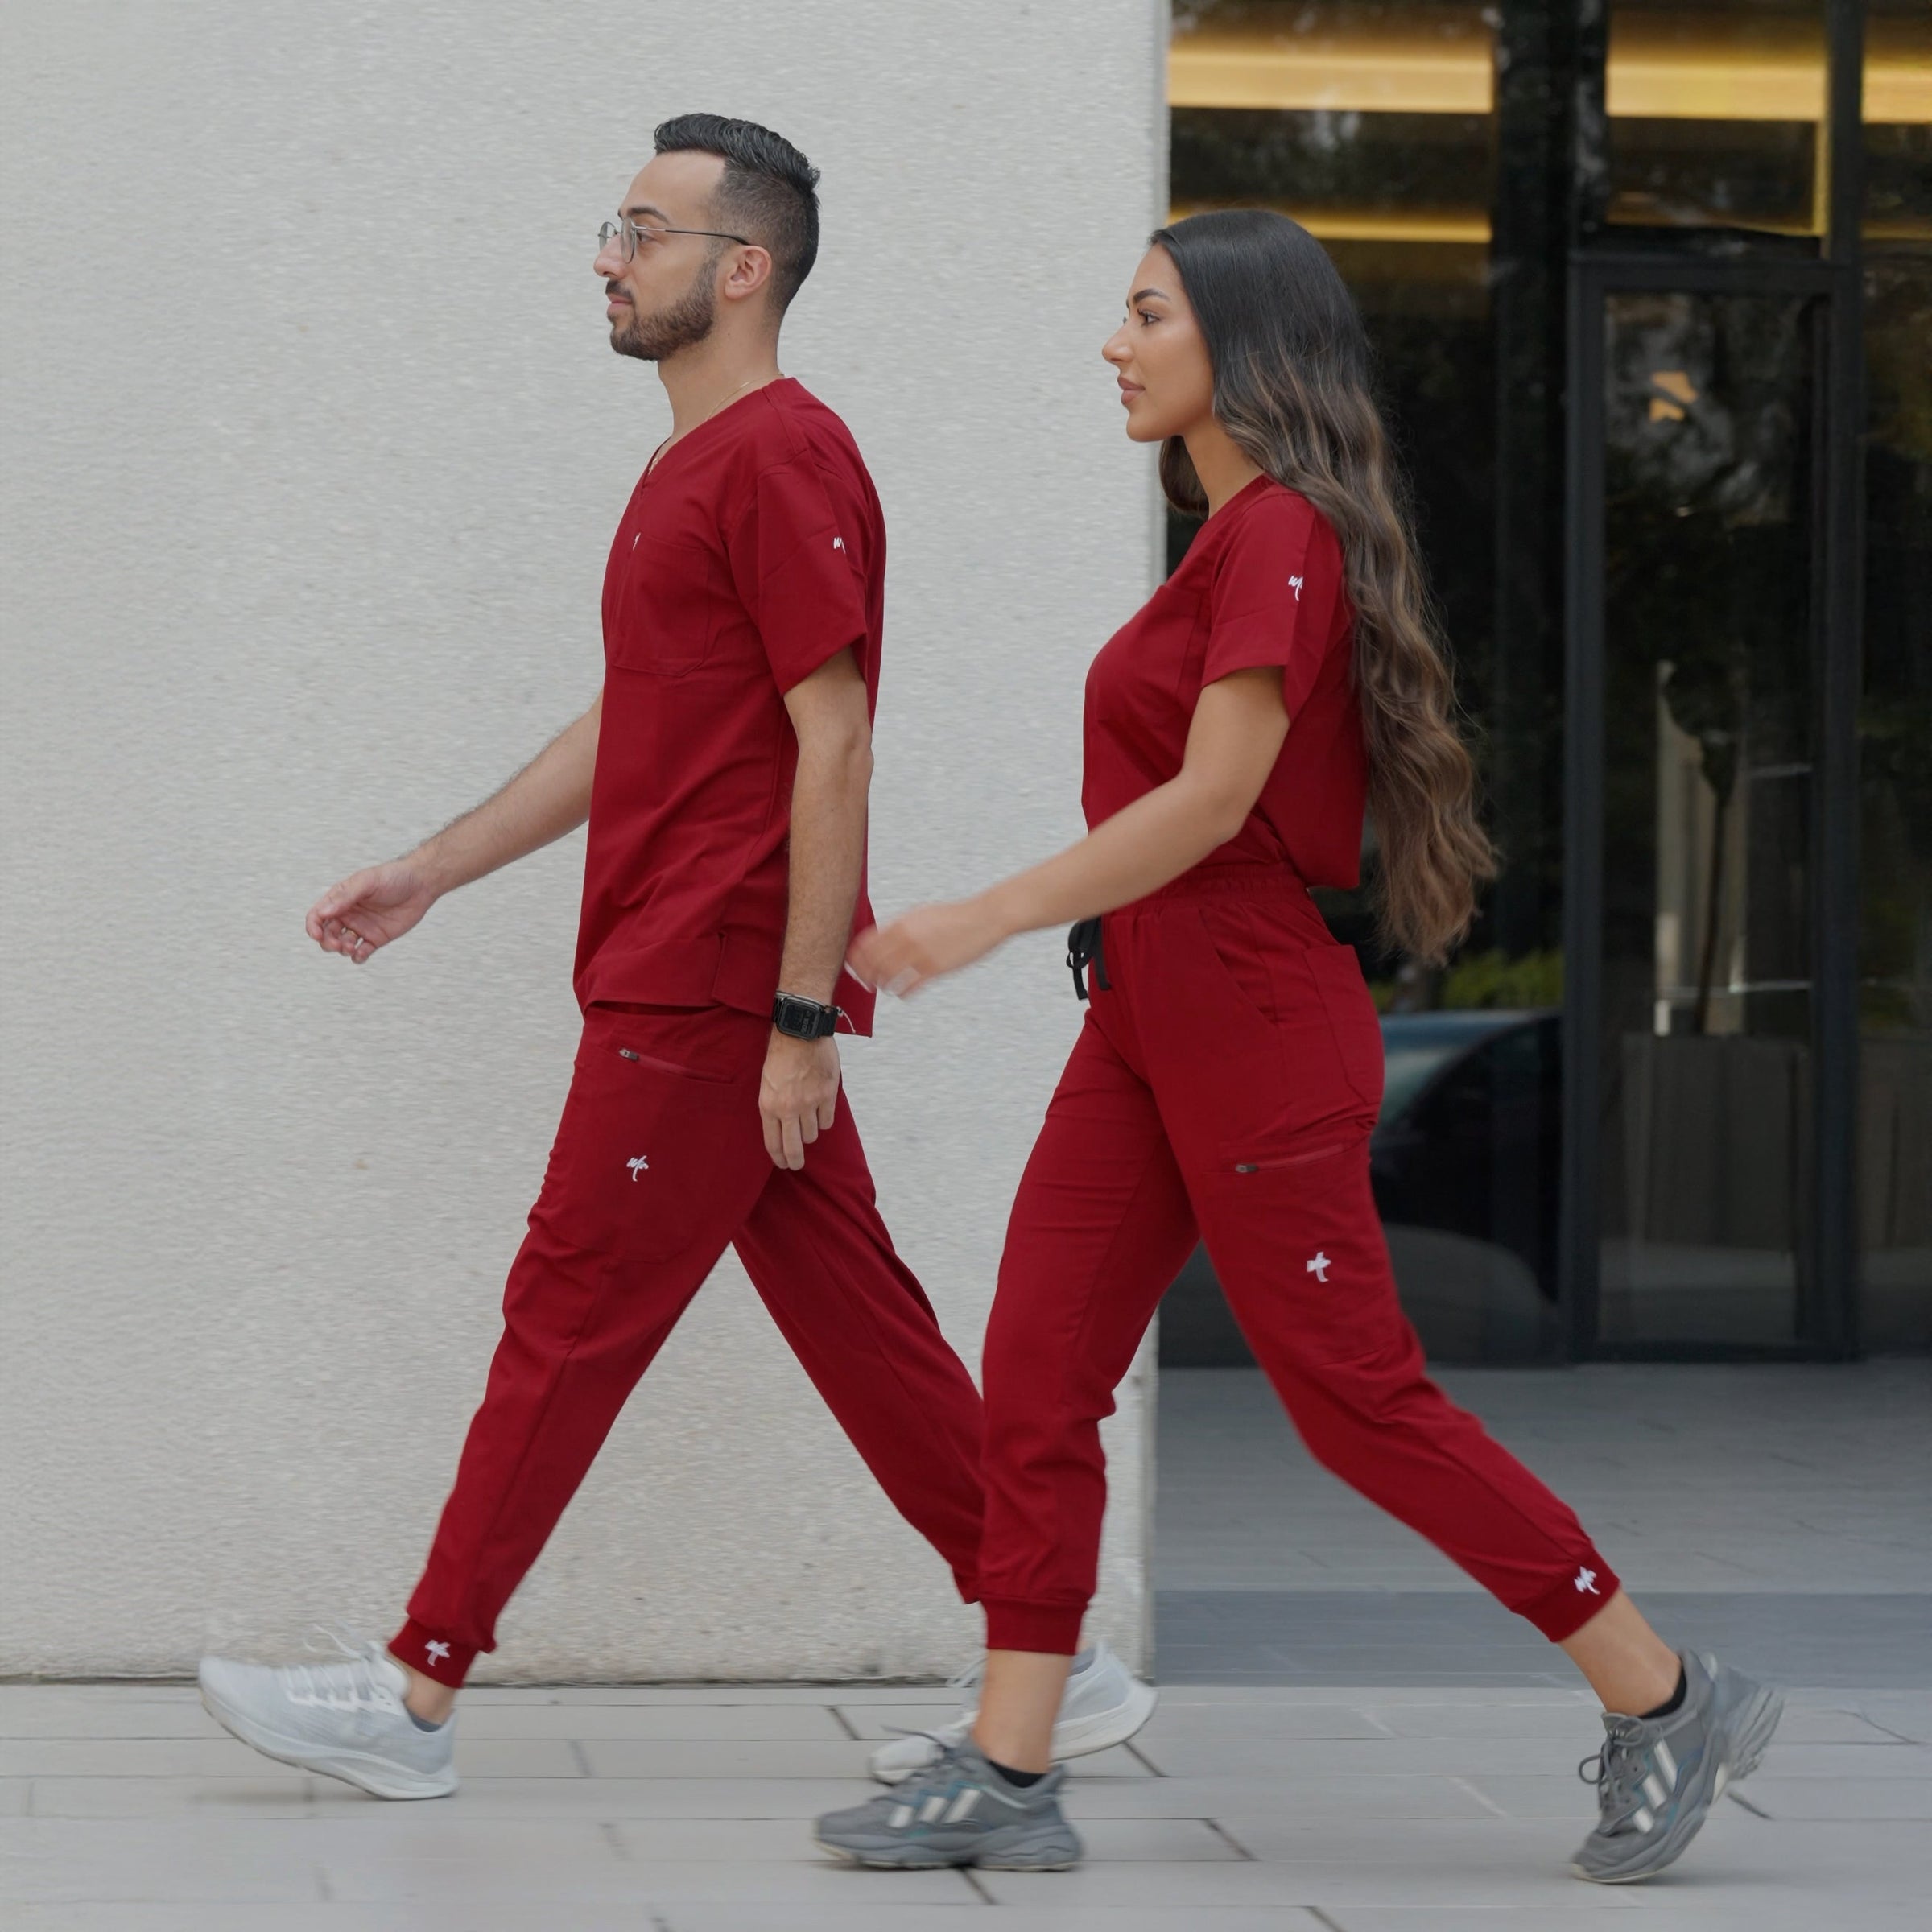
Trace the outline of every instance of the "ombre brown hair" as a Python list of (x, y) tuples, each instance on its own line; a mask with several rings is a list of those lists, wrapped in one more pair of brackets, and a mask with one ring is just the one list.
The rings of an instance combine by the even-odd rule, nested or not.
[[(1354, 614), (1353, 670), (1364, 724), (1370, 811), (1378, 851), (1378, 912), (1385, 939), (1426, 961), (1439, 963), (1467, 931), (1475, 915), (1476, 887), (1496, 872), (1494, 851), (1476, 816), (1475, 766), (1459, 731), (1453, 681), (1415, 554), (1403, 479), (1390, 452), (1371, 390), (1369, 346), (1357, 312), (1327, 254), (1300, 225), (1275, 212), (1243, 209), (1201, 213), (1157, 231), (1150, 240), (1171, 257), (1205, 340), (1213, 378), (1213, 412), (1233, 442), (1261, 470), (1307, 497), (1328, 518), (1340, 540)], [(1186, 514), (1204, 515), (1208, 502), (1183, 439), (1171, 437), (1162, 447), (1159, 474), (1168, 499)]]

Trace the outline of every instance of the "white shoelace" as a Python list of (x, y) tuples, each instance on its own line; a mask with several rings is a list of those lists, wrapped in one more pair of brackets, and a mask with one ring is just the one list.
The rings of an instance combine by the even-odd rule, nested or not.
[[(291, 1702), (345, 1711), (394, 1711), (398, 1701), (392, 1688), (379, 1680), (376, 1670), (382, 1646), (345, 1627), (317, 1624), (314, 1633), (327, 1639), (346, 1661), (285, 1666), (285, 1677)], [(307, 1647), (318, 1649), (312, 1635)]]
[[(957, 1670), (947, 1681), (946, 1687), (960, 1694), (963, 1703), (979, 1686), (984, 1675), (984, 1656)], [(953, 1742), (935, 1732), (919, 1727), (902, 1727), (887, 1725), (881, 1727), (890, 1737), (925, 1736), (943, 1752), (952, 1748)], [(951, 1721), (951, 1728), (956, 1728), (963, 1724), (968, 1724), (977, 1710), (968, 1710)]]

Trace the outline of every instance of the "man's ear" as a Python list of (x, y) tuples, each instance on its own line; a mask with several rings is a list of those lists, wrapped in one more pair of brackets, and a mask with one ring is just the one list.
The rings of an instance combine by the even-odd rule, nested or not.
[(770, 251), (755, 243), (740, 248), (720, 291), (726, 300), (742, 300), (756, 295), (768, 287), (771, 281), (774, 265)]

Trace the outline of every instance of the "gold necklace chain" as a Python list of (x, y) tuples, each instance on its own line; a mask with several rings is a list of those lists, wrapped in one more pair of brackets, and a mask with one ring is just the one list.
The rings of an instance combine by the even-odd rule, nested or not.
[[(739, 396), (762, 380), (755, 376), (748, 379), (712, 408), (683, 434), (688, 436), (720, 413)], [(646, 475), (650, 473), (674, 439), (667, 436), (657, 448), (646, 465)], [(771, 380), (785, 380), (782, 371)]]

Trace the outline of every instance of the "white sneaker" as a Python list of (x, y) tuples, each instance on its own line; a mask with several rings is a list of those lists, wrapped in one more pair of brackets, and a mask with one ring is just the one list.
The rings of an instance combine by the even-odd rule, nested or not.
[[(1100, 1751), (1127, 1741), (1146, 1724), (1156, 1706), (1157, 1691), (1134, 1678), (1104, 1643), (1096, 1644), (1085, 1665), (1070, 1673), (1051, 1741), (1051, 1755), (1055, 1763)], [(977, 1714), (976, 1703), (964, 1709), (959, 1718), (931, 1732), (906, 1734), (879, 1746), (869, 1760), (869, 1773), (880, 1782), (894, 1785), (968, 1740)], [(976, 1689), (982, 1668), (976, 1665), (952, 1681), (957, 1688)]]
[(337, 1638), (345, 1662), (282, 1667), (255, 1666), (212, 1657), (202, 1660), (198, 1674), (202, 1703), (218, 1723), (246, 1744), (279, 1761), (343, 1780), (382, 1798), (411, 1799), (444, 1796), (456, 1790), (459, 1780), (452, 1764), (454, 1717), (431, 1731), (419, 1727), (402, 1704), (409, 1678), (380, 1644)]

